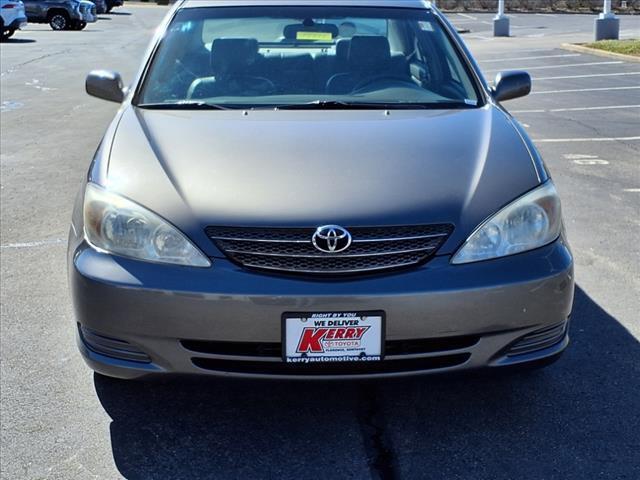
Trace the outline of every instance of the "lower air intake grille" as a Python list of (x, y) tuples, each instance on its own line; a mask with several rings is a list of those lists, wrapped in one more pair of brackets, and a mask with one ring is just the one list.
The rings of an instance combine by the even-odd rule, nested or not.
[[(182, 347), (192, 352), (211, 355), (245, 357), (282, 358), (282, 344), (275, 342), (271, 343), (263, 342), (236, 342), (193, 340), (181, 340)], [(480, 336), (463, 336), (402, 340), (386, 340), (385, 345), (385, 355), (390, 356), (413, 355), (436, 353), (444, 354), (450, 351), (470, 348), (479, 342)]]
[(397, 360), (387, 360), (379, 362), (356, 362), (336, 364), (328, 363), (308, 365), (300, 365), (281, 362), (247, 361), (240, 361), (205, 358), (192, 358), (193, 364), (199, 368), (214, 371), (250, 374), (277, 375), (289, 375), (293, 376), (308, 375), (342, 375), (377, 374), (432, 370), (453, 367), (465, 363), (470, 357), (469, 352), (460, 354), (446, 355), (434, 357), (403, 359)]
[(99, 354), (123, 360), (144, 363), (150, 363), (151, 359), (148, 355), (128, 342), (99, 334), (83, 326), (78, 325), (80, 336), (87, 348)]
[(206, 233), (219, 249), (232, 261), (247, 268), (288, 273), (330, 275), (353, 274), (381, 271), (412, 266), (422, 263), (434, 255), (452, 233), (454, 226), (447, 224), (433, 225), (378, 227), (355, 227), (346, 229), (352, 236), (352, 245), (347, 249), (339, 253), (325, 253), (315, 248), (311, 240), (316, 230), (314, 227), (302, 228), (207, 227)]
[(514, 356), (521, 355), (544, 349), (552, 346), (562, 341), (566, 334), (568, 321), (566, 321), (535, 331), (521, 338), (508, 349), (507, 356)]

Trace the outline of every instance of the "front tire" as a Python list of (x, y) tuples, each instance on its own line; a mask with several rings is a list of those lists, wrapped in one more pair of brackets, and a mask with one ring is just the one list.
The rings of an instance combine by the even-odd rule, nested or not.
[(86, 27), (87, 23), (82, 21), (76, 21), (71, 23), (70, 29), (73, 30), (79, 31), (84, 29)]
[(70, 23), (69, 19), (65, 14), (59, 13), (55, 13), (50, 16), (49, 20), (49, 24), (52, 29), (56, 31), (66, 30), (70, 28)]
[(15, 30), (11, 29), (13, 30), (3, 30), (1, 36), (1, 40), (4, 41), (5, 41), (11, 37), (15, 32)]

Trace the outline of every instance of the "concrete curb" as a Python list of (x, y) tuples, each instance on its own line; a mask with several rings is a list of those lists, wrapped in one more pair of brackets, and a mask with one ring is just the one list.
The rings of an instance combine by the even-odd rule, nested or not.
[(563, 49), (576, 52), (592, 54), (592, 55), (619, 59), (631, 62), (640, 63), (640, 57), (601, 50), (588, 47), (581, 45), (565, 43), (561, 45)]

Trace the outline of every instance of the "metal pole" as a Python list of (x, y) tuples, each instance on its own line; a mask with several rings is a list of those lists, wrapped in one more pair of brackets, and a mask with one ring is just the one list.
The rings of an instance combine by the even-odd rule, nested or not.
[[(505, 16), (505, 1), (503, 0), (499, 0), (498, 9), (498, 18), (501, 18)], [(610, 4), (610, 0), (609, 0), (609, 4)]]
[(498, 7), (498, 13), (493, 22), (494, 26), (494, 36), (499, 37), (506, 37), (510, 36), (510, 31), (509, 18), (505, 14), (505, 0), (499, 0)]
[(611, 6), (611, 0), (604, 0), (604, 4), (603, 11), (604, 16), (607, 17), (611, 16), (612, 11)]

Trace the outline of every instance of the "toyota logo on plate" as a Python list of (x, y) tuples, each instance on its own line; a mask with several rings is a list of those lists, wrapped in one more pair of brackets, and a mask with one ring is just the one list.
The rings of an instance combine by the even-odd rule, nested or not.
[(345, 228), (335, 225), (326, 225), (318, 228), (312, 238), (312, 242), (316, 249), (325, 253), (337, 253), (342, 252), (349, 248), (352, 242), (351, 234)]

